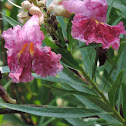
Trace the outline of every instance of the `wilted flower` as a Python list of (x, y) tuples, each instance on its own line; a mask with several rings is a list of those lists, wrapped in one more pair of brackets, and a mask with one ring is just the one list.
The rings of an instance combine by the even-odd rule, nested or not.
[(56, 55), (54, 52), (52, 52), (50, 47), (44, 46), (46, 47), (41, 47), (42, 43), (42, 40), (45, 38), (43, 33), (40, 29), (39, 23), (39, 19), (38, 15), (34, 15), (28, 20), (22, 28), (18, 25), (13, 28), (14, 29), (11, 28), (6, 31), (3, 32), (2, 36), (5, 40), (5, 48), (9, 49), (8, 50), (7, 52), (8, 58), (8, 65), (10, 69), (10, 71), (9, 76), (12, 78), (13, 82), (17, 82), (15, 83), (22, 82), (28, 82), (32, 80), (33, 80), (33, 78), (31, 74), (31, 69), (35, 72), (42, 77), (50, 76), (54, 76), (63, 69), (63, 67), (59, 62), (61, 58), (61, 55), (59, 54)]
[(73, 37), (74, 38), (84, 42), (88, 45), (90, 43), (101, 43), (103, 48), (106, 49), (104, 48), (108, 49), (111, 45), (113, 48), (118, 50), (120, 43), (119, 35), (122, 34), (126, 34), (125, 27), (124, 27), (122, 22), (115, 26), (111, 26), (107, 24), (105, 24), (106, 20), (107, 6), (107, 1), (105, 0), (86, 0), (82, 1), (78, 0), (67, 0), (69, 1), (64, 1), (62, 4), (66, 10), (67, 10), (72, 13), (75, 13), (75, 16), (72, 22), (72, 29), (71, 33)]

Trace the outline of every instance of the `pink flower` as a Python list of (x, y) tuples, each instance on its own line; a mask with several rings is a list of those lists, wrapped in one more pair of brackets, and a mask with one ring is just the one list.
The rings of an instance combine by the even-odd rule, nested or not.
[(86, 0), (82, 1), (78, 0), (71, 1), (73, 0), (67, 0), (69, 1), (65, 1), (62, 3), (65, 9), (72, 13), (75, 13), (75, 16), (72, 22), (72, 28), (71, 33), (73, 37), (74, 38), (84, 42), (88, 45), (90, 43), (101, 43), (103, 48), (106, 49), (110, 48), (111, 45), (113, 48), (118, 50), (119, 48), (120, 42), (119, 35), (122, 34), (126, 34), (125, 27), (124, 27), (122, 22), (115, 26), (112, 26), (105, 24), (106, 20), (107, 6), (107, 1), (105, 0)]
[(59, 62), (61, 58), (61, 55), (59, 54), (56, 55), (54, 52), (52, 52), (50, 47), (41, 47), (42, 43), (42, 40), (45, 38), (43, 33), (40, 29), (39, 22), (39, 17), (36, 15), (34, 15), (27, 21), (23, 27), (22, 29), (21, 26), (16, 25), (13, 29), (11, 28), (6, 31), (3, 32), (2, 36), (5, 40), (5, 48), (9, 49), (8, 50), (7, 52), (8, 58), (8, 65), (10, 69), (10, 71), (9, 76), (12, 78), (13, 82), (20, 83), (18, 82), (23, 82), (25, 83), (30, 81), (34, 79), (31, 74), (31, 68), (35, 72), (42, 77), (50, 76), (54, 76), (63, 69), (63, 67)]

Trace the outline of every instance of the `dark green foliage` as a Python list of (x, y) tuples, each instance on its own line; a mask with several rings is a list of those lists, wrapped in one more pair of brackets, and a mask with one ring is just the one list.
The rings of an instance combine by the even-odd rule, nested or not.
[[(33, 72), (32, 75), (35, 79), (33, 81), (26, 84), (21, 83), (17, 84), (12, 83), (9, 77), (8, 78), (9, 69), (6, 65), (1, 57), (8, 58), (2, 54), (6, 53), (6, 51), (3, 47), (5, 41), (1, 40), (0, 51), (0, 70), (3, 74), (3, 78), (0, 82), (10, 95), (10, 96), (18, 101), (16, 105), (4, 103), (0, 99), (0, 105), (3, 110), (0, 113), (6, 108), (13, 110), (17, 110), (19, 114), (14, 114), (10, 115), (6, 113), (8, 115), (0, 115), (0, 126), (4, 125), (4, 123), (10, 126), (12, 125), (21, 126), (29, 125), (34, 126), (95, 126), (96, 123), (102, 126), (124, 126), (126, 125), (123, 119), (121, 121), (121, 115), (126, 121), (126, 41), (125, 36), (121, 36), (121, 40), (120, 47), (118, 51), (113, 50), (112, 48), (108, 49), (106, 54), (107, 58), (106, 62), (101, 66), (98, 65), (98, 48), (101, 47), (101, 44), (92, 43), (87, 46), (84, 42), (81, 42), (72, 38), (71, 33), (72, 21), (74, 17), (73, 13), (69, 19), (67, 19), (59, 16), (55, 17), (58, 22), (58, 28), (55, 32), (56, 34), (56, 41), (53, 40), (47, 29), (44, 24), (41, 29), (44, 32), (45, 38), (43, 41), (42, 45), (51, 47), (53, 51), (62, 55), (61, 63), (64, 65), (63, 71), (59, 73), (56, 77), (50, 77), (42, 78)], [(123, 21), (125, 27), (126, 25), (126, 4), (125, 0), (108, 0), (108, 5), (109, 5), (107, 17), (108, 17), (108, 24), (115, 25), (120, 21)], [(2, 30), (18, 25), (23, 26), (22, 24), (17, 21), (17, 15), (19, 10), (20, 9), (12, 6), (11, 12), (5, 5), (8, 0), (2, 0), (2, 11), (3, 23), (3, 27), (0, 31), (2, 34)], [(22, 1), (17, 0), (13, 1), (20, 6), (21, 2)], [(97, 89), (91, 85), (92, 83), (97, 86), (101, 93), (99, 93)], [(106, 100), (100, 95), (104, 93), (107, 99)], [(48, 0), (47, 5), (48, 6), (52, 0)], [(21, 112), (29, 113), (28, 114), (20, 113)], [(88, 77), (88, 81), (84, 80)]]

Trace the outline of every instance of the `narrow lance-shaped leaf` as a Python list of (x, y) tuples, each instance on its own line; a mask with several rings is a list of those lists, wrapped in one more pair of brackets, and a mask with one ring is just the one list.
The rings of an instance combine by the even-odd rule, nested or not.
[(64, 68), (63, 71), (61, 71), (58, 75), (58, 77), (48, 77), (44, 78), (46, 77), (41, 78), (41, 77), (36, 75), (36, 74), (33, 73), (32, 76), (35, 78), (44, 80), (58, 83), (71, 86), (75, 89), (75, 87), (77, 91), (78, 90), (80, 92), (82, 92), (90, 94), (95, 94), (94, 91), (89, 88), (89, 85), (87, 85), (80, 79), (76, 76), (75, 76), (73, 72), (66, 68)]
[(61, 54), (62, 55), (62, 59), (61, 60), (63, 63), (71, 68), (75, 69), (76, 70), (80, 70), (81, 69), (78, 63), (73, 57), (70, 52), (66, 49), (65, 48), (63, 49), (59, 48), (61, 49), (57, 49), (55, 50), (56, 52)]
[(111, 4), (108, 9), (107, 13), (107, 17), (108, 21), (106, 22), (109, 22), (109, 18), (110, 14), (113, 4), (115, 1), (116, 0), (112, 0)]
[(1, 14), (2, 14), (5, 19), (8, 23), (14, 27), (15, 26), (17, 25), (24, 26), (12, 18), (8, 16), (3, 14), (4, 13), (0, 13)]
[(10, 71), (9, 67), (7, 66), (2, 66), (4, 67), (0, 67), (1, 74), (2, 73), (9, 73)]
[(125, 121), (126, 119), (126, 84), (123, 83), (122, 86), (123, 99), (123, 114)]
[(111, 103), (114, 108), (116, 103), (118, 96), (117, 98), (119, 90), (119, 89), (121, 85), (123, 76), (123, 71), (121, 71), (118, 75), (118, 76), (115, 82), (112, 86), (108, 94), (110, 103)]
[(66, 31), (66, 25), (63, 17), (61, 16), (57, 16), (57, 19), (61, 26), (63, 35), (66, 36), (67, 36)]
[(71, 35), (71, 31), (72, 23), (71, 21), (73, 20), (74, 14), (72, 14), (69, 19), (67, 27), (67, 39), (69, 42), (69, 47), (71, 50), (72, 44), (74, 40)]
[(105, 83), (103, 90), (104, 90), (106, 86), (108, 81), (112, 74), (117, 63), (120, 57), (125, 46), (121, 46), (119, 52), (118, 56), (116, 57), (111, 69), (109, 72), (108, 76)]
[(109, 126), (121, 126), (123, 125), (116, 124), (108, 123), (103, 120), (99, 119), (95, 119), (95, 118), (92, 120), (85, 121), (81, 119), (66, 119), (66, 121), (67, 121), (74, 126), (94, 126), (98, 124), (100, 125)]
[(97, 65), (98, 57), (98, 47), (96, 51), (95, 63), (93, 65), (92, 76), (92, 78), (93, 80), (97, 69)]
[(79, 119), (66, 119), (68, 122), (74, 126), (86, 126), (84, 125), (89, 126), (93, 126), (94, 124), (94, 122), (87, 122), (83, 120)]
[(94, 43), (89, 43), (89, 45), (84, 44), (78, 47), (80, 48), (77, 49), (90, 48), (94, 47), (94, 48), (98, 47), (102, 47), (102, 44)]
[[(88, 96), (89, 97), (85, 96), (75, 95), (76, 98), (89, 108), (92, 109), (96, 110), (101, 111), (111, 112), (111, 110), (108, 105), (104, 103), (101, 99), (97, 98), (90, 96), (92, 97)], [(119, 126), (121, 123), (122, 122), (119, 122), (117, 118), (116, 118), (114, 114), (112, 115), (99, 115), (99, 117), (103, 119), (109, 123), (116, 124)]]
[(43, 41), (44, 43), (45, 41), (45, 44), (53, 49), (58, 49), (59, 47), (54, 43), (46, 37)]
[(91, 109), (83, 108), (63, 108), (53, 107), (55, 106), (51, 107), (46, 107), (48, 106), (40, 107), (34, 107), (23, 105), (17, 105), (4, 103), (0, 103), (0, 106), (2, 106), (10, 109), (19, 111), (35, 115), (40, 116), (50, 117), (63, 118), (75, 118), (86, 117), (98, 115), (103, 114), (103, 115), (106, 114), (110, 114), (105, 112), (101, 113), (99, 112)]
[(65, 41), (64, 38), (62, 31), (62, 29), (59, 23), (58, 26), (58, 37), (60, 44), (61, 47), (66, 47)]

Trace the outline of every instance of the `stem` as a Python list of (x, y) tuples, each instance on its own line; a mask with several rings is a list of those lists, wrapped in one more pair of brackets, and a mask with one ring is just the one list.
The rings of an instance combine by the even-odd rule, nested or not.
[(81, 71), (86, 80), (90, 83), (95, 90), (100, 96), (103, 100), (109, 107), (113, 112), (114, 114), (123, 125), (124, 123), (124, 126), (126, 126), (126, 122), (125, 121), (115, 109), (116, 108), (113, 108), (107, 99), (104, 95), (99, 89), (97, 86), (85, 72), (82, 68)]

